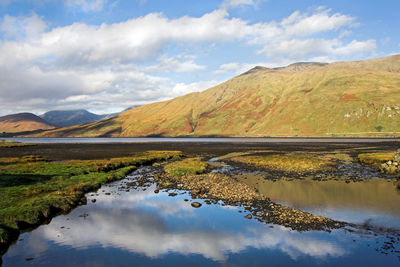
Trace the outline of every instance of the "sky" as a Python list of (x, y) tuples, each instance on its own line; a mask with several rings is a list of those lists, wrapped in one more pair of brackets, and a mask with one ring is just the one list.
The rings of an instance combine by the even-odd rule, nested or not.
[(0, 0), (0, 116), (20, 112), (32, 112), (38, 115), (50, 110), (85, 109), (100, 114), (120, 111), (131, 106), (166, 100), (189, 93), (207, 89), (259, 65), (267, 67), (278, 67), (301, 61), (327, 62), (357, 60), (387, 56), (400, 53), (400, 0), (236, 0), (66, 0)]

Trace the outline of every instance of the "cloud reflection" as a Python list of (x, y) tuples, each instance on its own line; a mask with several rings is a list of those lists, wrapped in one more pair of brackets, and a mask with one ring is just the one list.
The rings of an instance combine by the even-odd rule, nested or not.
[[(35, 239), (46, 239), (64, 246), (70, 246), (76, 249), (85, 249), (96, 246), (105, 247), (115, 247), (154, 258), (158, 258), (169, 253), (178, 253), (183, 255), (198, 254), (216, 261), (223, 261), (227, 259), (228, 255), (242, 252), (249, 248), (277, 250), (285, 253), (294, 259), (304, 255), (318, 258), (343, 256), (345, 252), (340, 246), (332, 241), (318, 240), (314, 233), (300, 233), (277, 226), (270, 228), (258, 222), (245, 220), (240, 216), (232, 215), (234, 211), (215, 206), (206, 206), (201, 209), (194, 209), (186, 202), (179, 198), (164, 197), (163, 195), (155, 197), (152, 192), (150, 190), (120, 196), (116, 199), (99, 197), (100, 201), (93, 205), (75, 210), (68, 221), (61, 217), (56, 218), (51, 224), (41, 227), (30, 236)], [(77, 212), (81, 213), (86, 210), (90, 214), (85, 219), (77, 216)], [(217, 209), (221, 217), (212, 215), (213, 209)], [(230, 224), (231, 217), (241, 221)], [(206, 214), (204, 209), (208, 209)]]

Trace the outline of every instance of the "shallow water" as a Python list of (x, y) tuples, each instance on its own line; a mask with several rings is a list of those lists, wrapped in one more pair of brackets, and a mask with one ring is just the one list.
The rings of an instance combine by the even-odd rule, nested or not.
[[(398, 254), (383, 255), (379, 247), (389, 240), (383, 235), (376, 236), (353, 233), (343, 230), (335, 230), (330, 233), (318, 231), (299, 232), (277, 225), (267, 225), (254, 220), (244, 219), (246, 212), (240, 207), (224, 206), (220, 203), (208, 205), (199, 200), (203, 205), (197, 209), (191, 207), (189, 195), (183, 191), (176, 191), (178, 195), (170, 198), (167, 192), (154, 193), (155, 185), (146, 188), (130, 189), (127, 193), (126, 182), (135, 179), (135, 175), (148, 175), (151, 169), (142, 168), (124, 180), (100, 188), (96, 193), (88, 193), (88, 204), (75, 209), (69, 214), (56, 217), (47, 225), (43, 225), (32, 231), (21, 235), (19, 239), (3, 257), (3, 266), (133, 266), (205, 266), (233, 265), (238, 266), (292, 265), (301, 266), (319, 265), (330, 266), (395, 266), (400, 264)], [(97, 199), (94, 204), (91, 199)]]
[(210, 138), (162, 138), (154, 137), (148, 138), (144, 137), (138, 138), (125, 138), (122, 137), (118, 138), (0, 138), (0, 140), (7, 140), (25, 143), (129, 143), (152, 142), (213, 142), (220, 142), (224, 143), (229, 142), (245, 142), (249, 143), (253, 142), (278, 143), (288, 143), (286, 142), (303, 143), (311, 142), (320, 143), (332, 143), (336, 142), (345, 143), (368, 143), (385, 142), (400, 141), (400, 138), (224, 138), (220, 137)]
[(283, 179), (274, 181), (263, 179), (256, 175), (247, 175), (245, 182), (252, 185), (273, 201), (282, 204), (315, 214), (338, 220), (359, 224), (367, 224), (378, 227), (386, 227), (395, 228), (400, 230), (400, 190), (396, 189), (393, 181), (380, 178), (372, 178), (364, 181), (347, 183), (343, 180), (318, 181), (314, 180), (287, 180)]

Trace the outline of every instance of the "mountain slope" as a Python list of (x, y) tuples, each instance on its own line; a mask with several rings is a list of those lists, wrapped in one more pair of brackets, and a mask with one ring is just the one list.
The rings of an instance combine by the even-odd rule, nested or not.
[(304, 136), (388, 135), (400, 131), (400, 55), (383, 58), (354, 62), (341, 62), (329, 64), (313, 63), (299, 63), (276, 69), (257, 67), (224, 83), (199, 93), (193, 93), (167, 101), (142, 106), (122, 113), (118, 116), (101, 122), (46, 132), (46, 136), (205, 136), (215, 135), (222, 136)]
[(31, 113), (19, 113), (0, 117), (0, 132), (5, 132), (10, 133), (30, 131), (51, 129), (56, 128), (50, 124), (46, 121), (39, 117)]
[(87, 111), (87, 110), (82, 109), (80, 110), (59, 110), (49, 111), (39, 116), (50, 123), (59, 127), (65, 127), (98, 121), (106, 117), (106, 115), (98, 115)]

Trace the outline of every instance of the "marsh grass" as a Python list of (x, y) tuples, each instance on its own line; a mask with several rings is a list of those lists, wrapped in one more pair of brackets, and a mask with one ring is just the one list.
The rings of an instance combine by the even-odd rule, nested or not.
[(36, 144), (24, 143), (17, 142), (6, 140), (0, 140), (0, 147), (6, 147), (8, 148), (15, 147), (32, 146)]
[(196, 174), (200, 174), (205, 172), (207, 168), (208, 164), (200, 158), (190, 158), (179, 161), (173, 162), (168, 164), (164, 167), (164, 171), (168, 174), (174, 176), (192, 175)]
[(362, 164), (364, 164), (371, 165), (375, 167), (379, 167), (379, 165), (390, 160), (394, 160), (393, 159), (395, 155), (395, 152), (380, 152), (378, 153), (363, 153), (358, 155), (358, 158)]
[(179, 159), (183, 153), (176, 151), (149, 151), (136, 154), (130, 157), (99, 160), (75, 160), (60, 162), (47, 162), (44, 158), (33, 156), (18, 158), (0, 158), (0, 249), (10, 242), (14, 233), (27, 227), (39, 224), (45, 220), (52, 217), (56, 212), (67, 212), (82, 201), (85, 193), (96, 189), (108, 182), (123, 178), (139, 166), (169, 159)]
[(262, 155), (254, 155), (242, 156), (230, 158), (231, 161), (242, 163), (256, 167), (266, 168), (278, 171), (302, 173), (320, 171), (331, 169), (334, 164), (334, 160), (327, 156), (310, 153), (288, 153), (286, 154)]

